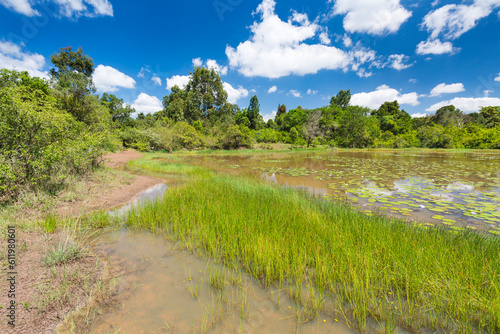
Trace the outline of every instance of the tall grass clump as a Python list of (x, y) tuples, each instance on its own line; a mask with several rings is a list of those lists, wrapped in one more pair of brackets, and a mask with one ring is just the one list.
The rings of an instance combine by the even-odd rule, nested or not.
[[(498, 333), (500, 329), (500, 243), (498, 239), (470, 232), (452, 233), (441, 228), (423, 229), (381, 216), (367, 216), (345, 205), (325, 200), (313, 199), (305, 193), (261, 183), (256, 180), (207, 174), (181, 186), (170, 189), (160, 201), (133, 212), (129, 216), (127, 224), (132, 227), (162, 230), (171, 238), (189, 241), (208, 256), (220, 259), (226, 263), (238, 262), (249, 273), (267, 286), (293, 285), (300, 290), (303, 284), (312, 283), (316, 290), (330, 297), (331, 301), (323, 304), (326, 312), (344, 316), (345, 320), (361, 331), (365, 330), (368, 319), (374, 319), (389, 333), (397, 326), (413, 331), (442, 329), (446, 332), (477, 332)], [(312, 301), (305, 301), (304, 308)]]

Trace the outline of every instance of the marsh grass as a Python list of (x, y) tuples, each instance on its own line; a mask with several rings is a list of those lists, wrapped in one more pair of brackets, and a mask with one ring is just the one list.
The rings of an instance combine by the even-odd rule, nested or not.
[[(193, 176), (190, 182), (168, 191), (162, 200), (131, 212), (127, 222), (130, 227), (145, 228), (155, 231), (161, 230), (172, 239), (186, 242), (209, 257), (230, 265), (236, 262), (253, 277), (261, 281), (264, 286), (285, 288), (296, 303), (307, 310), (297, 315), (315, 317), (323, 309), (337, 316), (343, 315), (347, 323), (362, 331), (366, 330), (369, 319), (375, 319), (386, 332), (392, 332), (397, 325), (415, 332), (423, 329), (465, 332), (481, 331), (492, 333), (500, 331), (500, 243), (498, 238), (488, 237), (472, 232), (451, 233), (441, 228), (423, 229), (379, 215), (367, 216), (342, 203), (312, 198), (306, 194), (292, 190), (265, 184), (253, 179), (223, 176), (197, 170), (185, 170)], [(329, 310), (322, 295), (327, 292), (338, 297), (337, 306)], [(303, 282), (312, 282), (315, 292), (305, 297), (302, 290)]]

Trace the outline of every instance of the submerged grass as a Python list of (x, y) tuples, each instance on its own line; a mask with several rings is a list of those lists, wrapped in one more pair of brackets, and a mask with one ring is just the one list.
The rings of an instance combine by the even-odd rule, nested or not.
[[(193, 176), (190, 182), (170, 189), (162, 200), (131, 212), (126, 224), (132, 227), (161, 230), (173, 239), (183, 240), (206, 254), (231, 265), (237, 263), (266, 286), (288, 286), (304, 309), (310, 321), (322, 310), (336, 317), (343, 316), (346, 322), (361, 331), (366, 330), (368, 319), (375, 319), (385, 332), (393, 332), (397, 326), (413, 331), (427, 329), (461, 333), (474, 332), (498, 333), (500, 328), (500, 242), (498, 238), (485, 236), (472, 232), (452, 232), (439, 228), (423, 229), (381, 216), (367, 216), (343, 204), (312, 198), (305, 193), (261, 183), (257, 180), (213, 174), (200, 169), (190, 170), (182, 166), (183, 171)], [(313, 288), (306, 299), (303, 295), (302, 286), (312, 283)], [(159, 165), (151, 159), (143, 163), (158, 172)], [(174, 166), (163, 167), (170, 171), (178, 167)]]

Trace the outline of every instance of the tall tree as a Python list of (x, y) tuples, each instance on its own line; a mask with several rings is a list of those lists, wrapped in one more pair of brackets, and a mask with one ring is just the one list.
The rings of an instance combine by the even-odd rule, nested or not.
[(211, 114), (216, 113), (224, 106), (227, 100), (227, 92), (224, 91), (222, 81), (217, 71), (213, 69), (209, 69), (202, 67), (197, 67), (192, 71), (190, 80), (185, 89), (187, 96), (186, 100), (187, 104), (184, 117), (190, 121), (194, 121), (200, 119), (207, 119)]
[(96, 102), (96, 98), (91, 95), (95, 90), (92, 79), (92, 75), (94, 70), (94, 64), (91, 58), (87, 55), (83, 54), (83, 50), (79, 47), (77, 51), (73, 51), (72, 47), (62, 48), (56, 53), (51, 56), (51, 61), (56, 68), (49, 70), (57, 92), (57, 96), (61, 109), (66, 110), (78, 120), (89, 124), (95, 121), (95, 115), (92, 115), (95, 110)]
[(260, 114), (260, 104), (257, 95), (255, 95), (251, 97), (248, 109), (247, 110), (247, 116), (250, 122), (250, 128), (253, 129), (260, 129), (263, 124), (263, 119), (261, 115)]
[(332, 97), (330, 101), (330, 105), (335, 105), (343, 109), (350, 105), (351, 95), (350, 89), (346, 90), (348, 91), (342, 90), (340, 90), (336, 96)]
[(316, 110), (309, 113), (307, 117), (307, 121), (303, 129), (303, 135), (307, 142), (307, 147), (309, 147), (313, 140), (317, 137), (323, 135), (323, 130), (320, 125), (320, 121), (322, 117), (322, 113), (321, 110)]

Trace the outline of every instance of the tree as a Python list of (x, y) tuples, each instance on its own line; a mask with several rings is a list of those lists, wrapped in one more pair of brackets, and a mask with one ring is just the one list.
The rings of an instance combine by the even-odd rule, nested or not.
[(91, 58), (83, 53), (81, 48), (74, 52), (71, 47), (62, 48), (56, 53), (51, 56), (51, 62), (57, 67), (49, 70), (56, 89), (59, 107), (73, 115), (76, 119), (90, 125), (92, 120), (95, 120), (93, 113), (95, 113), (94, 107), (99, 104), (95, 103), (96, 98), (91, 94), (95, 92), (92, 80), (92, 76), (94, 69), (94, 64)]
[(260, 129), (262, 126), (264, 122), (262, 117), (260, 114), (260, 104), (257, 95), (255, 95), (251, 97), (249, 106), (247, 110), (247, 116), (250, 122), (250, 128), (253, 129)]
[(128, 105), (124, 103), (123, 99), (120, 99), (114, 95), (105, 92), (100, 99), (100, 103), (108, 109), (110, 114), (112, 117), (112, 121), (115, 122), (122, 123), (126, 121), (135, 110)]
[(58, 53), (53, 54), (51, 57), (51, 61), (58, 69), (51, 69), (50, 72), (51, 76), (57, 79), (66, 74), (75, 72), (84, 74), (87, 78), (91, 77), (94, 71), (94, 64), (92, 59), (87, 55), (83, 54), (83, 50), (80, 46), (76, 51), (72, 51), (72, 47), (68, 47), (64, 48), (60, 48)]
[(396, 100), (392, 102), (386, 102), (382, 104), (378, 110), (373, 110), (370, 115), (377, 117), (379, 121), (381, 131), (389, 131), (396, 135), (404, 133), (410, 130), (412, 122), (411, 117), (404, 109), (400, 110), (399, 104)]
[(498, 106), (489, 106), (487, 107), (482, 107), (480, 111), (480, 113), (486, 121), (486, 127), (490, 128), (496, 126), (500, 124), (500, 107)]
[(200, 119), (207, 119), (210, 115), (218, 112), (225, 105), (227, 98), (227, 92), (224, 91), (222, 82), (218, 72), (213, 69), (209, 69), (202, 67), (197, 67), (191, 73), (191, 77), (185, 89), (186, 95), (186, 107), (184, 117), (191, 122)]
[(346, 91), (344, 90), (340, 90), (336, 96), (332, 97), (330, 101), (330, 105), (335, 105), (343, 109), (350, 105), (351, 95), (350, 89)]
[(369, 117), (366, 117), (369, 111), (369, 109), (356, 106), (348, 106), (339, 118), (339, 129), (336, 133), (338, 137), (338, 141), (342, 146), (352, 148), (361, 148), (370, 146), (373, 140), (370, 135), (370, 125)]
[(431, 116), (431, 120), (436, 124), (440, 125), (444, 127), (452, 125), (460, 128), (463, 126), (465, 118), (463, 112), (458, 109), (452, 105), (447, 105), (449, 106), (444, 106), (438, 109), (435, 114)]
[(322, 135), (323, 131), (320, 125), (320, 121), (322, 116), (322, 114), (321, 110), (315, 110), (310, 113), (307, 117), (307, 121), (303, 129), (303, 135), (307, 142), (307, 147), (309, 147), (313, 140), (317, 137)]

